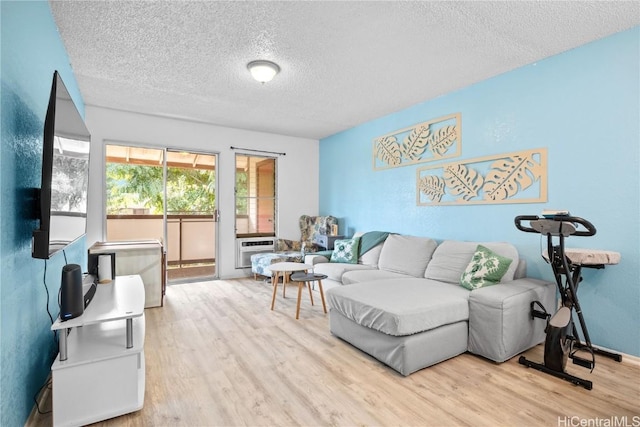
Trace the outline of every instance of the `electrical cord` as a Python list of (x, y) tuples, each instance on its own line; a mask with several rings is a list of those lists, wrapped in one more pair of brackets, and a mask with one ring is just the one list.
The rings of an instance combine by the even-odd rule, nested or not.
[(36, 392), (33, 397), (36, 407), (38, 413), (42, 415), (52, 413), (52, 409), (47, 411), (42, 411), (40, 408), (39, 403), (37, 398), (43, 389), (46, 387), (50, 389), (52, 384), (52, 380), (50, 377), (47, 382), (40, 387)]
[(43, 282), (46, 293), (47, 298), (46, 301), (46, 310), (48, 315), (50, 319), (51, 324), (55, 323), (54, 322), (53, 318), (49, 309), (49, 305), (50, 295), (48, 289), (47, 283), (46, 282), (47, 264), (47, 260), (45, 259), (44, 267)]
[[(48, 315), (50, 319), (50, 323), (53, 325), (54, 321), (53, 317), (49, 309), (50, 295), (46, 281), (47, 264), (47, 260), (45, 259), (44, 273), (43, 278), (43, 283), (46, 293), (46, 310)], [(54, 344), (57, 348), (58, 342), (57, 330), (53, 330), (55, 331), (52, 331)]]
[[(43, 283), (46, 293), (46, 310), (48, 315), (50, 319), (50, 323), (53, 325), (54, 321), (53, 317), (49, 309), (50, 295), (46, 281), (47, 265), (47, 260), (45, 259), (43, 279)], [(57, 349), (58, 343), (58, 339), (57, 330), (52, 331), (53, 337), (54, 345)], [(59, 290), (58, 301), (58, 307), (60, 304), (60, 292)]]
[[(52, 384), (52, 380), (50, 377), (36, 392), (33, 397), (34, 402), (38, 413), (44, 415), (52, 413), (52, 409), (45, 411), (41, 410), (40, 405), (38, 401), (38, 397), (41, 393), (45, 387), (51, 389)], [(54, 321), (53, 317), (49, 309), (50, 297), (50, 292), (49, 292), (46, 280), (47, 268), (47, 261), (45, 258), (43, 278), (43, 283), (46, 293), (46, 310), (50, 320), (50, 322), (53, 326)], [(58, 340), (57, 329), (53, 331), (53, 336), (55, 348), (59, 347), (58, 346)], [(58, 307), (60, 310), (61, 300), (61, 287), (58, 293)], [(67, 256), (65, 251), (63, 249), (64, 260), (65, 258), (65, 264), (68, 264)], [(66, 330), (62, 330), (62, 333), (66, 333)], [(54, 353), (53, 360), (56, 356)]]

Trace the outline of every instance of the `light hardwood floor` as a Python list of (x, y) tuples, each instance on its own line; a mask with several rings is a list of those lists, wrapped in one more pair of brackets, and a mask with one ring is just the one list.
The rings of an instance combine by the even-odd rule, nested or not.
[[(270, 311), (271, 285), (251, 278), (168, 286), (164, 308), (146, 309), (146, 391), (144, 408), (140, 411), (96, 424), (107, 426), (322, 426), (326, 425), (349, 426), (564, 426), (594, 425), (621, 420), (623, 426), (640, 426), (640, 367), (636, 359), (619, 363), (599, 357), (594, 373), (574, 365), (568, 367), (570, 373), (593, 380), (594, 388), (590, 391), (517, 364), (517, 357), (499, 365), (470, 354), (464, 354), (405, 377), (330, 334), (327, 315), (323, 314), (318, 298), (313, 308), (304, 292), (300, 320), (295, 320), (296, 290), (290, 286), (286, 300), (279, 291), (274, 312)], [(51, 415), (38, 415), (28, 424), (38, 426), (51, 425)], [(541, 360), (543, 347), (539, 346), (526, 353), (529, 358)], [(50, 409), (50, 401), (45, 401), (43, 409)]]

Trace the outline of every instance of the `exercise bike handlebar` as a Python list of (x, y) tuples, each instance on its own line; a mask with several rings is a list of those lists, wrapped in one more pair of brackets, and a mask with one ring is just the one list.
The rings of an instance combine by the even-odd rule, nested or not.
[[(516, 227), (520, 230), (525, 232), (545, 234), (554, 234), (559, 233), (562, 229), (562, 223), (570, 223), (576, 228), (567, 234), (577, 236), (592, 236), (596, 234), (596, 228), (592, 223), (582, 218), (566, 215), (557, 215), (549, 217), (541, 217), (534, 215), (522, 215), (520, 216), (516, 216), (514, 220)], [(538, 224), (542, 223), (556, 226), (551, 227), (543, 227), (533, 228), (530, 223), (535, 220)], [(577, 224), (581, 225), (584, 229), (579, 230), (574, 226)], [(529, 226), (522, 225), (522, 221), (529, 221)], [(541, 228), (543, 228), (546, 232), (542, 233)]]

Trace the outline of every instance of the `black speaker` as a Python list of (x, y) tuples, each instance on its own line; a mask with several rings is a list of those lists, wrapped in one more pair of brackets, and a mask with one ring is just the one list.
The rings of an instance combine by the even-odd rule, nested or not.
[(62, 277), (60, 293), (60, 318), (62, 322), (82, 315), (84, 311), (84, 305), (83, 288), (81, 267), (76, 264), (66, 264), (62, 270)]

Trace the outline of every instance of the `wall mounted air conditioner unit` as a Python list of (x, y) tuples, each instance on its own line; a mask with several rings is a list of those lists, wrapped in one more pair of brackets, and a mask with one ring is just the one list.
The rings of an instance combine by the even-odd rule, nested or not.
[(251, 255), (259, 253), (273, 252), (275, 247), (275, 237), (253, 237), (249, 238), (236, 238), (236, 268), (247, 268), (251, 267)]

